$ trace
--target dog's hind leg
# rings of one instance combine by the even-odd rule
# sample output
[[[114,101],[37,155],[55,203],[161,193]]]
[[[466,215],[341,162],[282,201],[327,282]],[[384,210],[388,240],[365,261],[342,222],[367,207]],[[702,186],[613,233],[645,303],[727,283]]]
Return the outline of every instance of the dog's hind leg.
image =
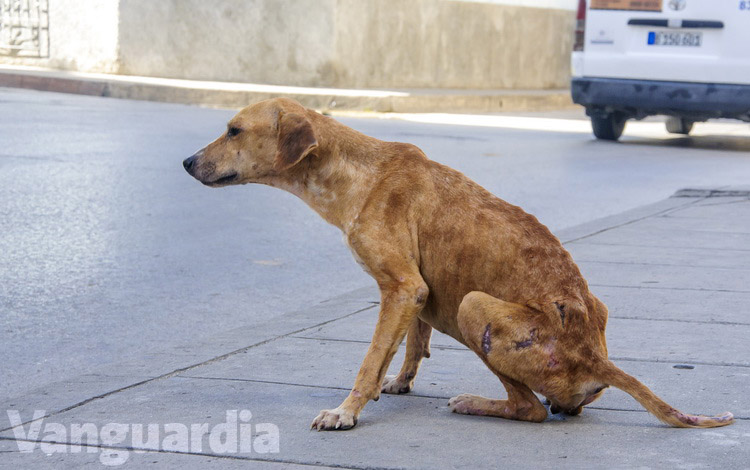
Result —
[[[407,393],[412,390],[415,378],[423,358],[430,358],[430,340],[432,331],[432,327],[416,316],[413,321],[407,333],[405,358],[398,376],[386,376],[382,386],[382,392],[389,394],[400,394]]]
[[[466,343],[485,363],[492,372],[496,374],[506,388],[508,395],[508,400],[496,400],[465,394],[452,398],[448,405],[456,413],[495,416],[510,419],[538,422],[544,421],[547,416],[547,410],[532,391],[524,382],[526,375],[535,373],[534,354],[543,335],[544,320],[536,318],[533,310],[528,307],[503,301],[482,293],[472,292],[465,297],[459,308],[458,325]],[[540,317],[545,315],[539,312]]]
[[[578,414],[581,408],[599,396],[603,388],[610,385],[619,388],[632,396],[651,413],[664,422],[672,426],[705,428],[724,426],[733,423],[733,416],[729,412],[715,416],[690,415],[679,411],[662,400],[643,384],[617,367],[604,356],[591,354],[586,358],[585,371],[573,358],[580,357],[580,350],[575,350],[572,342],[563,343],[558,324],[552,321],[553,317],[541,311],[527,306],[506,302],[481,292],[471,292],[465,296],[459,308],[457,319],[464,341],[503,382],[508,390],[508,400],[492,400],[464,395],[453,398],[450,403],[455,412],[474,414],[482,414],[534,421],[542,421],[547,412],[531,390],[541,393],[550,398],[552,411],[565,411],[569,414]],[[587,384],[595,389],[586,390]],[[559,348],[564,344],[567,350]],[[586,339],[578,335],[577,339]]]
[[[547,411],[533,392],[526,386],[501,375],[497,371],[493,370],[505,387],[508,394],[508,400],[491,399],[469,394],[462,394],[450,399],[449,404],[453,412],[464,414],[500,417],[508,419],[536,422],[543,422],[547,416]]]

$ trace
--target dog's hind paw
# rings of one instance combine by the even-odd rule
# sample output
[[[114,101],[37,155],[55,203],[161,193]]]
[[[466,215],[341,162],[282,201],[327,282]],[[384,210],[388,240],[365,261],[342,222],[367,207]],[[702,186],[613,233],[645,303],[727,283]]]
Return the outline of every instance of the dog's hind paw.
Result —
[[[389,375],[385,377],[381,390],[382,393],[391,394],[403,394],[407,393],[411,391],[413,387],[413,381],[405,381],[398,376]]]
[[[547,411],[540,402],[527,402],[523,401],[511,402],[508,400],[502,400],[490,399],[479,396],[468,394],[462,394],[450,399],[448,405],[454,413],[472,415],[500,417],[510,419],[534,422],[540,422],[545,420],[547,416]]]
[[[354,427],[357,423],[357,417],[352,413],[337,407],[336,409],[330,410],[322,410],[318,416],[314,420],[311,425],[311,430],[314,429],[318,431],[325,430],[346,430]]]
[[[454,413],[473,415],[486,415],[486,404],[490,402],[490,400],[486,398],[469,394],[462,394],[450,399],[448,405]]]

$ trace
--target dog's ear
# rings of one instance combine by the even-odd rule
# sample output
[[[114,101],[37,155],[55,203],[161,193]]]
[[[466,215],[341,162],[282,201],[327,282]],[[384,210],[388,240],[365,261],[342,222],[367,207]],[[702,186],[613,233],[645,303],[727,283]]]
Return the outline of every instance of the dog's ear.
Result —
[[[292,167],[317,148],[318,144],[311,122],[306,117],[299,114],[282,112],[278,119],[278,136],[277,151],[274,166],[277,171],[283,171]]]

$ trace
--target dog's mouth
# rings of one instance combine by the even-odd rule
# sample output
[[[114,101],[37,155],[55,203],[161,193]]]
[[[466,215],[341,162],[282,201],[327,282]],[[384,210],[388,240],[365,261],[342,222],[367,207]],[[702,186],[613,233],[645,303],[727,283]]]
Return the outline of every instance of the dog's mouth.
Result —
[[[206,184],[210,186],[219,186],[228,184],[236,180],[238,176],[239,175],[236,172],[229,174],[207,183]]]

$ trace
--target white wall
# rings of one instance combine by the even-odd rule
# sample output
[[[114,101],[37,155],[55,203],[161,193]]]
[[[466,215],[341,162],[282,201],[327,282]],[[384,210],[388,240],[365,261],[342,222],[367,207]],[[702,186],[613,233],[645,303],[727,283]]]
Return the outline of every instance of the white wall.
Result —
[[[87,72],[117,73],[119,69],[118,54],[118,38],[119,0],[49,0],[49,57],[39,59],[0,57],[0,63],[29,65]]]

